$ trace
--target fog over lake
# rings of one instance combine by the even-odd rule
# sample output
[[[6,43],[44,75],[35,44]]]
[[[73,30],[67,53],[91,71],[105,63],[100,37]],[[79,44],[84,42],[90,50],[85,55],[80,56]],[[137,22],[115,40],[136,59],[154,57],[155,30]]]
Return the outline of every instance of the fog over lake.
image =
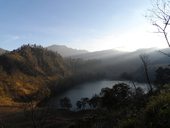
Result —
[[[59,105],[59,100],[65,97],[71,98],[70,99],[74,109],[75,107],[76,109],[76,102],[82,98],[86,97],[89,98],[90,98],[96,94],[99,94],[102,88],[106,88],[106,87],[110,88],[114,87],[112,86],[119,83],[125,83],[129,85],[133,88],[134,87],[132,83],[133,82],[125,81],[118,81],[104,80],[100,80],[102,81],[91,82],[82,84],[74,87],[62,94],[51,99],[49,103],[50,106],[54,106],[58,107]],[[135,84],[137,87],[141,87],[143,89],[147,92],[148,88],[147,89],[147,84],[145,83],[139,83],[135,82]]]

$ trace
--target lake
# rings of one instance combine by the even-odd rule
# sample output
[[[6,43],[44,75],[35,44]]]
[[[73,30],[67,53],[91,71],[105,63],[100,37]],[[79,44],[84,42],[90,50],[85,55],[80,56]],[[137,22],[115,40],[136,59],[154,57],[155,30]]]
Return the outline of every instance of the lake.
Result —
[[[71,98],[70,99],[73,106],[73,109],[77,108],[76,107],[76,102],[82,98],[86,97],[89,98],[93,97],[95,94],[99,94],[102,88],[106,88],[106,87],[110,88],[114,87],[112,86],[119,83],[125,83],[131,86],[132,88],[133,86],[134,85],[130,82],[126,81],[118,81],[104,80],[100,80],[102,81],[91,82],[82,84],[74,87],[62,94],[53,98],[49,101],[48,105],[55,107],[55,106],[58,107],[59,105],[59,100],[65,97]],[[147,84],[145,83],[139,83],[135,82],[135,84],[137,87],[141,87],[142,88],[147,92],[148,88],[147,89]]]

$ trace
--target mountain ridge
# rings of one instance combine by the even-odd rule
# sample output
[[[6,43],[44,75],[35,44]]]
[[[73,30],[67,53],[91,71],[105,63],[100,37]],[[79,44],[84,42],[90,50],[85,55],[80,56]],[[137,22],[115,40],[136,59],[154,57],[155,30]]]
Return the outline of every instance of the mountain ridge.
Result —
[[[53,45],[46,47],[47,49],[53,51],[54,52],[58,52],[61,56],[66,57],[68,57],[79,54],[88,53],[88,51],[86,50],[80,50],[71,48],[64,45]]]
[[[0,48],[0,55],[5,53],[6,51],[7,53],[7,50]]]

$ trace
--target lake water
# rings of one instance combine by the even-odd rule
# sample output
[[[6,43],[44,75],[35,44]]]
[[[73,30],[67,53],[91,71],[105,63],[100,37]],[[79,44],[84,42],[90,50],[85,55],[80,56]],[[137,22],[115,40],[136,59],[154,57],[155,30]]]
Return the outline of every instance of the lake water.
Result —
[[[62,94],[51,99],[48,104],[49,105],[54,107],[54,106],[58,107],[59,105],[59,100],[65,97],[71,98],[70,99],[73,106],[73,109],[76,108],[76,102],[82,98],[86,97],[89,98],[90,98],[96,94],[99,94],[102,88],[106,88],[106,87],[110,88],[114,87],[112,86],[119,83],[125,83],[131,86],[132,88],[133,86],[134,85],[130,82],[126,81],[116,81],[106,80],[102,80],[100,81],[87,83],[79,85],[74,87]],[[136,83],[134,84],[138,87],[139,87],[143,88],[147,93],[148,87],[147,89],[147,84],[143,83]]]

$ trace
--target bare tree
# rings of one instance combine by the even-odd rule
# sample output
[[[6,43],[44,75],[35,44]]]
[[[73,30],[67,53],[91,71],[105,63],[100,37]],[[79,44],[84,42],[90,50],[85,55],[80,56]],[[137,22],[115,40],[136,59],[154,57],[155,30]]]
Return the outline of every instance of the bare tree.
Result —
[[[152,7],[149,11],[148,9],[149,12],[147,16],[145,17],[149,18],[149,19],[154,26],[156,26],[157,30],[156,34],[157,33],[162,33],[164,36],[169,47],[170,47],[170,42],[168,38],[168,28],[170,24],[170,1],[168,0],[153,0]]]
[[[46,123],[47,123],[48,118],[49,114],[49,107],[47,107],[39,108],[35,102],[31,100],[27,103],[23,104],[24,109],[24,113],[25,117],[29,118],[30,119],[32,123],[32,127],[35,128],[44,128]]]
[[[35,128],[43,128],[47,121],[49,112],[49,107],[45,107],[41,108],[38,106],[39,102],[43,100],[41,99],[44,99],[45,95],[47,98],[49,94],[49,92],[48,88],[43,88],[36,93],[37,94],[31,95],[26,95],[24,96],[25,102],[23,105],[25,117],[26,117],[31,120],[32,124],[32,127]]]
[[[28,114],[27,115],[28,111],[31,115],[30,114],[32,124],[33,126],[33,128],[37,128],[36,117],[36,113],[37,109],[35,103],[31,100],[32,99],[28,97],[29,101],[28,103],[23,104],[24,106],[24,113],[27,118]]]
[[[140,58],[142,62],[144,69],[145,76],[150,90],[149,91],[151,94],[153,91],[153,90],[151,82],[149,76],[149,69],[148,71],[149,67],[149,59],[147,55],[140,55]]]

